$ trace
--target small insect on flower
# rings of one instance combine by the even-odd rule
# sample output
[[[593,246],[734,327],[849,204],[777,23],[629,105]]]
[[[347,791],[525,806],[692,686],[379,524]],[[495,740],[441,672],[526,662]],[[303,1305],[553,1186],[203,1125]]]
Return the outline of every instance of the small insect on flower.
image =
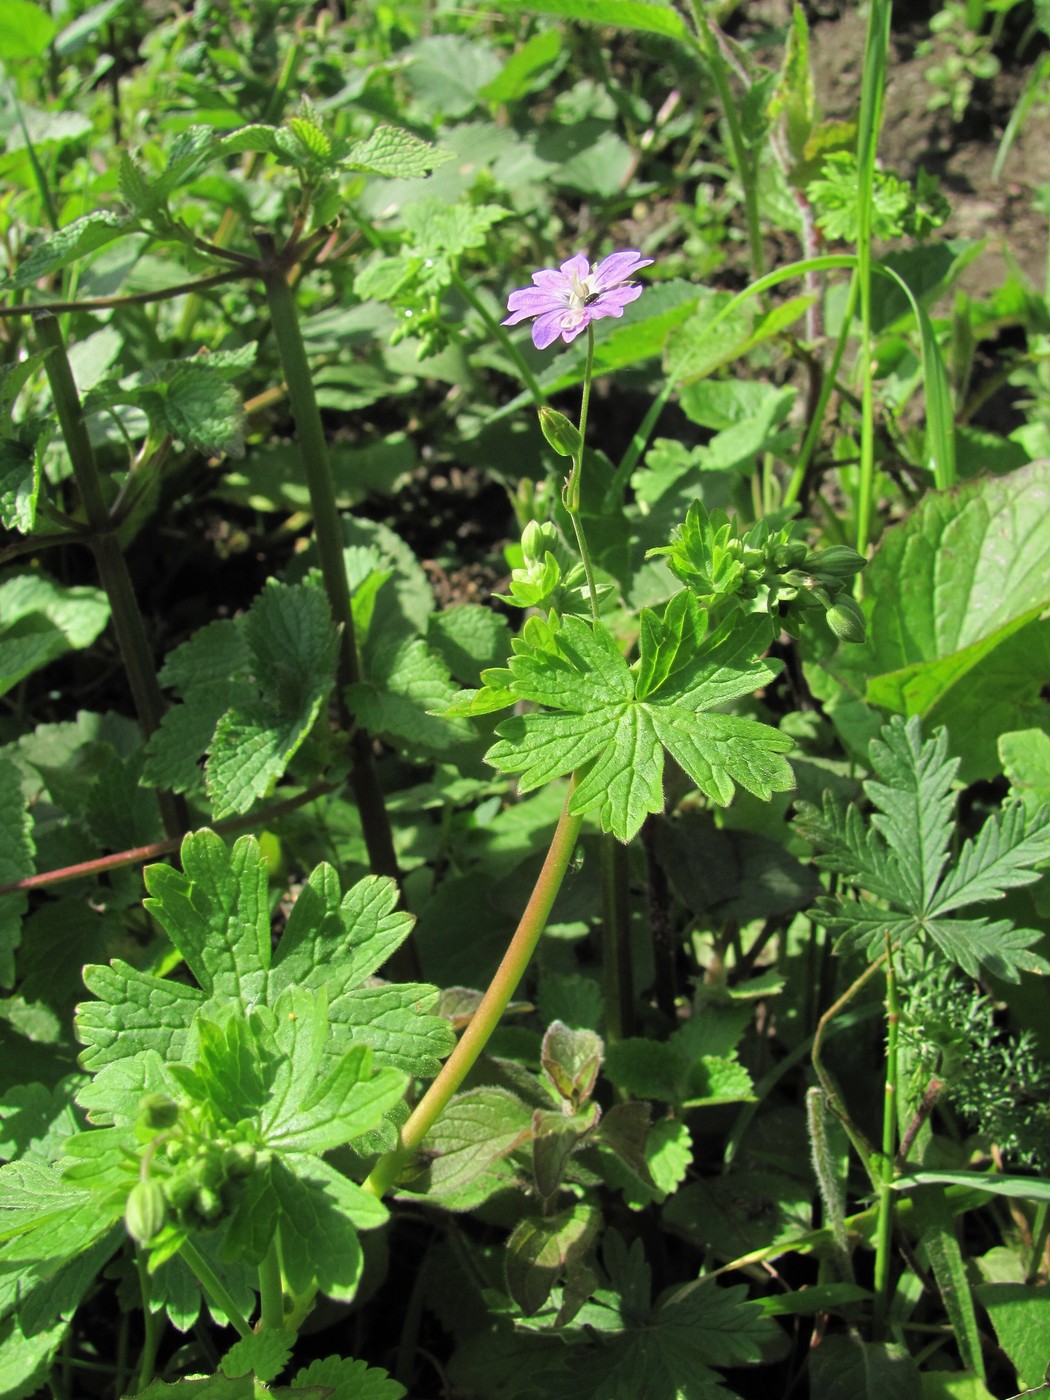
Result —
[[[565,343],[570,343],[593,321],[609,316],[622,317],[625,306],[640,297],[643,287],[630,280],[635,273],[654,262],[635,251],[623,251],[606,257],[593,268],[584,254],[577,254],[558,267],[541,269],[532,275],[533,286],[513,291],[508,300],[509,315],[501,324],[515,325],[528,318],[536,318],[532,330],[534,345],[543,350],[560,336]]]

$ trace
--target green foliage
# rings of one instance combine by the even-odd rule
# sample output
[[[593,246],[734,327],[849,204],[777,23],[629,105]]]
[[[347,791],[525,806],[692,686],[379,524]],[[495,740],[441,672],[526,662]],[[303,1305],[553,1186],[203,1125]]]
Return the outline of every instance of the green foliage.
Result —
[[[1023,236],[1024,170],[1012,170],[1003,285],[963,280],[982,244],[937,235],[949,211],[936,179],[887,172],[878,149],[891,47],[890,0],[871,0],[855,110],[824,118],[813,59],[858,29],[796,4],[781,31],[723,25],[731,8],[639,0],[504,0],[491,12],[242,0],[166,8],[9,0],[1,16],[0,327],[0,878],[0,932],[0,1393],[387,1399],[439,1390],[495,1399],[715,1396],[746,1367],[741,1392],[973,1397],[1039,1384],[1047,1158],[1045,1005],[1032,971],[1045,971],[1050,787],[1047,305]],[[545,351],[504,321],[509,292],[580,252],[592,265],[630,245],[647,263],[638,300]],[[938,83],[991,131],[988,56],[1010,63],[1029,108],[1045,86],[1045,55],[1023,76],[1018,7],[944,4],[929,26]],[[884,1037],[880,981],[826,959],[825,931],[871,960],[893,939]],[[784,1332],[805,1346],[818,1318],[805,1376],[793,1374]],[[826,1119],[803,1114],[811,1051]],[[920,1295],[897,1241],[937,1283]],[[346,1305],[363,1359],[347,1356]],[[945,150],[945,190],[962,187]]]
[[[246,811],[273,788],[307,740],[334,685],[337,637],[325,595],[312,584],[284,585],[272,580],[250,609],[235,622],[211,622],[170,654],[159,681],[179,693],[181,703],[170,708],[148,746],[143,780],[181,793],[199,787],[199,760],[207,753],[203,776],[217,818]]]
[[[1011,920],[969,916],[971,906],[1002,898],[1008,890],[1033,883],[1038,877],[1034,866],[1050,857],[1050,808],[1042,808],[1029,818],[1019,804],[987,818],[978,835],[965,840],[952,860],[954,795],[951,789],[959,761],[948,756],[948,737],[943,729],[924,741],[918,719],[893,718],[870,747],[870,761],[875,777],[862,785],[875,813],[867,823],[853,803],[843,815],[829,796],[822,809],[802,807],[798,828],[819,850],[818,862],[877,899],[879,904],[839,895],[820,898],[816,914],[839,938],[839,947],[863,949],[870,956],[879,955],[888,941],[906,951],[929,954],[934,948],[974,979],[983,968],[1008,981],[1017,981],[1021,971],[1048,973],[1050,963],[1031,950],[1041,937],[1037,930],[1015,928]]]
[[[764,799],[793,785],[790,769],[781,755],[791,747],[789,739],[753,720],[719,713],[713,708],[753,691],[776,672],[768,662],[756,660],[767,639],[765,625],[757,619],[707,635],[706,616],[682,593],[664,611],[642,610],[640,656],[630,668],[604,625],[574,617],[528,620],[505,682],[502,673],[485,673],[486,687],[505,690],[508,703],[520,698],[548,707],[543,711],[505,720],[496,728],[500,738],[486,758],[503,772],[520,773],[522,792],[569,772],[579,773],[568,807],[575,814],[596,811],[603,828],[626,842],[637,832],[647,813],[663,810],[663,753],[668,752],[709,798],[725,806],[731,799],[737,783]]]

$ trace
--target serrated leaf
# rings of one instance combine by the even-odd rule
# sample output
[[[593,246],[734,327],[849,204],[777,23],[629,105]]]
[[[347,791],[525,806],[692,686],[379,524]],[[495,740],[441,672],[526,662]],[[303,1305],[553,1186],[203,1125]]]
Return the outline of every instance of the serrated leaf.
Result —
[[[94,1110],[114,1114],[123,1100],[132,1118],[149,1079],[151,1054],[157,1064],[184,1058],[194,1017],[207,1006],[275,1004],[290,986],[326,994],[332,1039],[326,1050],[325,1072],[354,1044],[371,1046],[377,1065],[431,1078],[455,1043],[452,1028],[446,1019],[426,1013],[437,1001],[437,989],[423,984],[362,985],[409,933],[412,917],[395,909],[398,889],[390,879],[369,876],[343,896],[334,869],[319,866],[303,887],[272,960],[266,866],[255,838],[241,837],[231,851],[212,831],[188,835],[182,846],[183,872],[164,866],[147,867],[148,907],[163,924],[201,988],[137,971],[121,961],[85,968],[84,981],[97,999],[83,1002],[77,1009],[77,1034],[85,1045],[81,1062],[97,1076],[80,1098]]]
[[[104,591],[84,585],[64,587],[40,573],[26,573],[5,579],[0,586],[0,695],[4,694],[21,680],[68,651],[87,647],[101,632],[109,619],[109,604]]]
[[[288,125],[312,160],[324,166],[329,162],[332,151],[332,141],[320,126],[313,121],[300,117],[293,117],[288,119]]]
[[[310,732],[321,710],[324,698],[318,695],[306,710],[290,720],[262,702],[228,710],[217,723],[205,769],[205,782],[217,821],[249,810],[256,802],[269,795]]]
[[[943,730],[923,741],[919,719],[894,716],[869,746],[875,776],[863,786],[876,811],[866,827],[854,805],[842,816],[826,796],[823,815],[805,807],[798,828],[826,852],[817,861],[843,874],[854,885],[882,899],[889,908],[840,896],[818,900],[816,916],[839,934],[842,945],[862,947],[872,956],[883,950],[887,935],[896,943],[930,941],[975,979],[983,968],[1008,981],[1017,981],[1021,971],[1050,972],[1050,964],[1031,949],[1042,937],[1033,930],[1015,928],[1009,921],[944,917],[967,906],[1002,897],[1008,889],[1030,883],[1038,877],[1032,866],[1050,858],[1050,809],[1040,808],[1030,815],[1017,804],[988,819],[977,836],[964,842],[956,862],[947,870],[954,831],[952,782],[958,765],[948,754],[947,736]]]
[[[457,1094],[424,1140],[425,1170],[406,1184],[412,1192],[422,1191],[437,1199],[458,1193],[485,1174],[493,1163],[503,1158],[527,1139],[531,1130],[532,1111],[525,1103],[507,1090],[490,1085]]]
[[[322,1387],[327,1389],[326,1400],[401,1400],[407,1393],[401,1385],[380,1368],[370,1367],[362,1361],[336,1357],[328,1357],[313,1362],[295,1374],[293,1385],[295,1390],[308,1387]]]
[[[236,458],[244,455],[244,413],[241,398],[235,389],[205,363],[182,366],[173,373],[160,400],[160,417],[172,435],[189,447],[211,454],[224,453]]]
[[[334,1172],[317,1159],[304,1159],[301,1171],[292,1172],[281,1160],[274,1161],[272,1173],[272,1185],[278,1213],[283,1271],[290,1289],[301,1296],[314,1284],[330,1297],[350,1301],[356,1291],[364,1264],[356,1227],[346,1208],[351,1191],[363,1198],[361,1188]],[[375,1224],[385,1218],[385,1208],[373,1197],[368,1198],[378,1209]]]
[[[220,1361],[220,1369],[225,1377],[235,1378],[251,1375],[264,1383],[274,1380],[285,1368],[291,1356],[297,1334],[293,1331],[265,1328],[241,1339],[233,1345]]]
[[[596,1239],[601,1225],[601,1214],[593,1205],[579,1204],[545,1218],[532,1218],[520,1221],[507,1240],[504,1267],[508,1291],[525,1316],[533,1316],[546,1302],[551,1290],[574,1260],[581,1260]]]
[[[12,290],[27,287],[125,235],[135,231],[136,226],[133,221],[106,210],[97,210],[78,219],[52,233],[39,242],[18,266],[12,276],[4,280],[3,285]]]
[[[862,645],[842,649],[826,663],[829,670],[865,702],[947,727],[960,756],[966,781],[998,773],[996,746],[999,733],[1031,724],[1045,670],[1048,624],[1038,621],[1050,601],[1050,460],[1041,459],[1003,476],[983,476],[950,491],[928,493],[910,517],[887,530],[865,574],[869,639]]]
[[[0,522],[7,529],[27,534],[34,529],[41,481],[39,454],[33,446],[27,445],[13,438],[0,438]]]
[[[445,717],[456,690],[442,659],[420,638],[413,638],[375,651],[370,660],[367,679],[346,688],[348,701],[357,721],[373,735],[401,740],[425,750],[443,752],[457,742],[467,742],[474,732],[464,721]]]
[[[791,771],[781,755],[791,747],[790,739],[755,721],[706,711],[755,690],[775,672],[770,663],[754,659],[767,642],[767,625],[761,617],[730,620],[710,638],[689,637],[685,660],[675,650],[673,683],[663,679],[657,692],[639,701],[635,679],[607,628],[572,615],[550,625],[535,618],[525,625],[518,654],[510,660],[512,695],[551,707],[554,713],[531,713],[506,719],[496,728],[501,740],[485,756],[500,771],[520,773],[523,792],[571,772],[578,774],[569,807],[574,814],[596,811],[604,828],[626,842],[636,833],[647,814],[663,810],[663,749],[667,749],[701,790],[722,806],[730,802],[737,783],[764,799],[793,785]],[[652,668],[642,672],[649,684]]]
[[[380,125],[366,140],[353,143],[340,159],[342,168],[402,179],[423,177],[439,165],[452,158],[451,153],[443,151],[399,128]]]

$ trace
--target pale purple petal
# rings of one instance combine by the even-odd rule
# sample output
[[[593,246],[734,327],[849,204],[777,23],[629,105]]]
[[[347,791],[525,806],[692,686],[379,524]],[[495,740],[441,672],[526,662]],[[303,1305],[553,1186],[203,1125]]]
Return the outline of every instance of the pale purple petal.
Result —
[[[607,317],[622,317],[624,307],[640,297],[643,287],[629,280],[634,273],[654,262],[636,251],[628,250],[607,257],[593,269],[585,254],[579,253],[568,259],[558,268],[544,268],[532,273],[532,287],[514,290],[508,298],[508,316],[501,324],[515,325],[526,319],[535,318],[531,336],[537,349],[544,349],[560,337],[567,345],[577,338],[591,322]]]
[[[538,288],[532,287],[513,291],[508,300],[508,309],[512,314],[501,323],[504,325],[514,325],[530,317],[564,309],[564,300]]]
[[[538,317],[532,328],[532,337],[535,347],[541,350],[546,348],[557,339],[562,332],[562,324],[565,313],[562,307],[555,311],[548,312]]]
[[[583,280],[590,274],[590,265],[584,254],[580,253],[561,264],[560,271],[567,283],[571,285],[573,279]]]
[[[533,281],[536,286],[547,290],[565,293],[570,289],[571,283],[560,269],[541,269],[533,274]]]
[[[649,265],[655,260],[642,258],[640,253],[633,251],[624,251],[607,256],[597,267],[591,277],[591,285],[596,290],[601,291],[628,280],[641,268]]]
[[[609,315],[621,315],[624,307],[635,300],[641,295],[643,288],[637,284],[618,286],[602,292],[596,302],[592,303],[588,309],[594,316],[599,317]]]

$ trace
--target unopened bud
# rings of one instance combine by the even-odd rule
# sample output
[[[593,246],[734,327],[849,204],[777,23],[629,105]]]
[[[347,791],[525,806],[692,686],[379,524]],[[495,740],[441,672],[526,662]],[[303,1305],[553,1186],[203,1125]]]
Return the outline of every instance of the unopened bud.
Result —
[[[866,624],[863,612],[853,598],[847,594],[842,594],[827,611],[826,616],[830,628],[840,640],[853,643],[862,643],[866,636]]]
[[[839,545],[830,547],[808,556],[805,567],[812,573],[833,578],[850,579],[866,565],[866,558],[851,547]]]
[[[578,454],[582,446],[582,439],[578,429],[565,415],[544,405],[538,411],[541,429],[547,441],[556,453],[562,456],[572,458]]]
[[[129,1235],[139,1243],[146,1244],[157,1235],[165,1223],[167,1208],[163,1189],[156,1180],[148,1179],[136,1182],[128,1195],[124,1215],[125,1224]]]

